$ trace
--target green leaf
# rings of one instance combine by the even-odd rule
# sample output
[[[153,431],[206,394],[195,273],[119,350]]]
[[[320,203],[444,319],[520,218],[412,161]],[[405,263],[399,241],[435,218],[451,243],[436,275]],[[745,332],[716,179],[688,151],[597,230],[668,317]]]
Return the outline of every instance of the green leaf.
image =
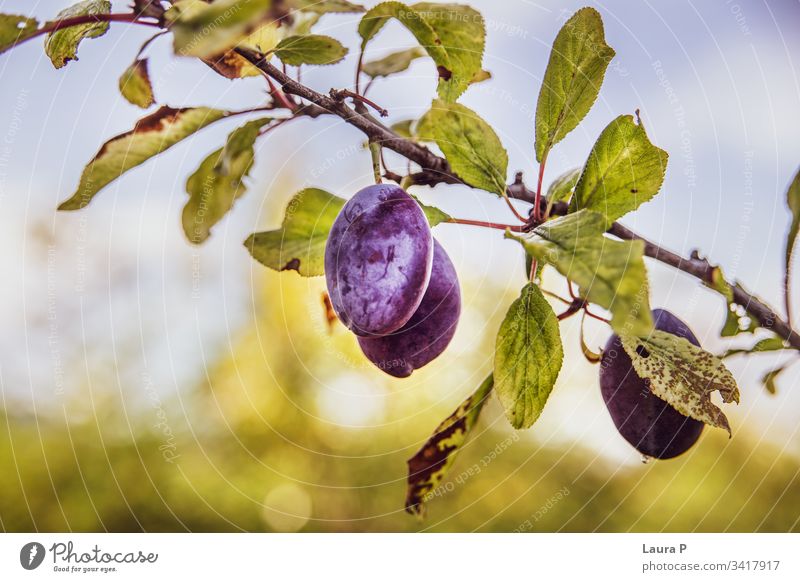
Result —
[[[193,56],[203,58],[212,58],[234,47],[244,38],[274,18],[270,11],[271,0],[217,0],[211,4],[196,0],[179,0],[166,12],[165,17],[173,34],[173,44],[175,53],[182,56]]]
[[[34,34],[38,29],[38,23],[36,19],[30,18],[25,16],[6,14],[0,14],[0,54],[10,49],[17,43]]]
[[[319,65],[327,65],[334,64],[342,60],[348,51],[339,41],[331,37],[323,35],[308,35],[304,36],[291,36],[280,41],[273,52],[286,64],[296,66],[304,64]]]
[[[503,196],[506,189],[506,176],[508,161],[508,154],[493,129],[472,110],[460,104],[435,100],[431,108],[420,121],[416,130],[421,139],[436,142],[454,171],[467,184]]]
[[[421,207],[428,221],[431,228],[432,228],[443,222],[449,222],[453,219],[451,216],[438,208],[424,204],[417,197],[412,195],[412,196]]]
[[[800,170],[798,170],[787,191],[787,203],[792,214],[792,219],[787,238],[785,256],[785,274],[784,287],[785,305],[787,313],[790,317],[791,307],[790,296],[791,264],[793,251],[797,235],[800,228]]]
[[[492,75],[490,71],[484,70],[479,70],[470,80],[470,85],[480,83],[491,79]]]
[[[64,28],[48,34],[45,41],[45,51],[56,69],[60,68],[66,65],[70,60],[77,60],[77,52],[79,43],[86,38],[95,38],[104,35],[109,27],[109,22],[96,22]],[[111,12],[111,2],[107,0],[84,0],[58,13],[57,20],[61,20],[78,16],[90,14],[107,14]]]
[[[327,239],[333,223],[344,205],[344,200],[320,189],[308,188],[296,194],[288,204],[281,228],[275,230],[251,234],[244,243],[254,258],[266,266],[277,271],[294,270],[304,277],[324,275],[324,252]]]
[[[420,516],[424,514],[425,504],[433,498],[436,489],[452,466],[470,431],[476,423],[493,385],[493,379],[491,374],[473,394],[460,404],[456,410],[441,423],[422,447],[408,462],[408,481],[405,507],[408,512]]]
[[[563,275],[578,285],[582,296],[612,312],[611,326],[618,332],[645,336],[652,330],[652,326],[646,270],[644,263],[644,245],[642,241],[617,241],[603,236],[605,221],[604,216],[585,210],[547,222],[526,234],[506,233],[506,237],[520,241],[527,251],[538,259],[553,266]]]
[[[414,134],[412,130],[412,126],[415,122],[415,120],[410,119],[406,120],[403,120],[395,123],[390,126],[390,129],[399,136],[408,139],[413,139],[415,138]]]
[[[365,11],[364,7],[358,4],[353,3],[346,0],[289,0],[288,5],[293,8],[298,10],[320,14],[331,13],[361,13]]]
[[[786,364],[774,369],[767,372],[762,376],[761,381],[768,393],[772,395],[776,394],[777,390],[776,383],[778,376],[789,366]]]
[[[668,157],[667,153],[651,144],[641,123],[636,123],[631,115],[622,115],[610,123],[603,131],[593,147],[576,187],[571,209],[589,209],[604,215],[609,225],[617,219],[653,198],[663,183]]]
[[[496,342],[494,362],[495,389],[509,421],[514,428],[528,428],[538,419],[555,384],[563,362],[563,350],[557,318],[538,286],[529,282],[522,290],[520,297],[512,303],[500,327]]]
[[[564,173],[557,177],[549,186],[546,196],[548,203],[553,204],[559,202],[569,202],[576,184],[582,172],[582,168],[575,168]]]
[[[749,348],[735,348],[727,350],[720,358],[724,359],[734,355],[743,354],[750,354],[754,353],[775,351],[789,349],[781,338],[777,337],[771,337],[760,340]]]
[[[739,402],[739,391],[733,376],[720,359],[696,346],[685,339],[663,331],[654,330],[647,338],[625,334],[619,335],[624,349],[632,361],[634,369],[639,376],[649,382],[650,390],[657,396],[668,403],[680,413],[715,427],[723,428],[731,434],[729,422],[722,410],[711,402],[711,394],[718,390],[724,403]]]
[[[155,101],[148,71],[148,59],[136,59],[126,70],[119,79],[119,89],[123,97],[132,104],[144,109],[149,108]]]
[[[363,72],[372,78],[389,76],[393,74],[407,70],[414,60],[425,56],[425,51],[419,47],[414,48],[392,53],[381,59],[365,63],[362,68]]]
[[[454,102],[466,89],[472,80],[480,71],[485,42],[485,28],[483,19],[479,12],[467,6],[455,4],[421,3],[407,6],[399,2],[392,1],[379,4],[368,11],[362,18],[358,30],[362,40],[362,52],[370,40],[381,30],[389,18],[395,18],[410,31],[436,64],[439,77],[438,94],[443,101]]]
[[[183,209],[182,218],[183,229],[189,241],[195,244],[203,243],[210,235],[211,228],[224,217],[236,201],[246,190],[243,180],[248,175],[254,161],[254,144],[262,127],[271,121],[270,117],[249,122],[234,131],[229,135],[225,146],[208,155],[200,166],[188,179],[186,188],[190,198]]]
[[[603,24],[599,13],[592,8],[583,8],[575,13],[564,25],[555,39],[538,98],[535,122],[535,148],[537,160],[542,163],[551,148],[577,126],[590,110],[598,95],[607,66],[616,53],[605,42]]]
[[[132,130],[113,138],[105,143],[83,171],[77,190],[71,197],[59,206],[59,210],[75,210],[85,207],[101,189],[126,172],[163,152],[200,129],[227,116],[224,111],[202,107],[178,109],[163,106],[156,111],[138,121]]]

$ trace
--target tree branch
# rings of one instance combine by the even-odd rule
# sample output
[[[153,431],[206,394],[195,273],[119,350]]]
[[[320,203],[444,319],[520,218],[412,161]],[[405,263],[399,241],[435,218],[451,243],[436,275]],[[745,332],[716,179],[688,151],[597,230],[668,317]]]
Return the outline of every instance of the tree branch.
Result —
[[[446,160],[419,143],[401,137],[367,113],[358,113],[341,100],[337,100],[301,84],[267,61],[262,55],[249,49],[237,48],[237,52],[267,75],[279,83],[284,92],[307,100],[310,104],[302,106],[297,113],[314,117],[324,114],[336,115],[365,134],[368,139],[403,156],[419,165],[420,170],[409,175],[412,184],[433,186],[442,183],[468,185],[455,174]],[[690,258],[685,258],[642,237],[619,223],[613,223],[608,233],[623,240],[643,240],[646,256],[684,272],[706,283],[711,283],[714,267],[705,259],[701,258],[694,252]],[[759,326],[773,332],[795,349],[800,350],[800,335],[766,303],[748,292],[738,283],[731,284],[734,302],[744,307],[750,315],[758,321]],[[530,190],[524,185],[521,172],[516,174],[514,182],[507,187],[507,196],[534,204],[537,192]],[[569,208],[562,201],[553,205],[551,215],[565,215]],[[540,214],[544,212],[547,201],[540,199]],[[534,221],[528,221],[528,230],[535,226]]]
[[[163,27],[156,22],[141,19],[147,17],[146,15],[133,13],[115,13],[107,14],[101,13],[99,14],[85,14],[45,23],[45,25],[29,35],[19,39],[10,46],[9,50],[39,36],[67,28],[87,24],[93,24],[99,22],[119,22],[132,23],[159,28]]]

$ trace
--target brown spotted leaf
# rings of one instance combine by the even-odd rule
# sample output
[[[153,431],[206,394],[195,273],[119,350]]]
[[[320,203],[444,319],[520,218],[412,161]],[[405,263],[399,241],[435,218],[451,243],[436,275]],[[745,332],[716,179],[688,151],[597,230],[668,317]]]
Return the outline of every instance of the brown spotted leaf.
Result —
[[[84,169],[78,187],[73,196],[59,206],[59,210],[75,210],[85,207],[101,189],[126,172],[168,149],[207,125],[225,117],[225,111],[203,107],[179,109],[163,106],[156,111],[138,121],[133,130],[113,138],[104,144],[100,150]]]
[[[304,277],[318,276],[324,274],[324,251],[331,226],[346,201],[323,190],[315,188],[307,188],[297,193],[288,204],[282,225],[279,229],[251,234],[244,244],[257,261],[276,271],[294,270]]]
[[[734,377],[719,358],[684,339],[666,332],[655,330],[646,338],[629,335],[620,335],[623,347],[631,359],[636,373],[642,378],[649,381],[650,390],[657,396],[668,403],[680,413],[715,427],[722,428],[731,433],[729,422],[723,411],[711,402],[711,394],[717,390],[725,403],[739,402],[739,391]]]
[[[424,504],[431,499],[437,487],[453,464],[457,454],[464,443],[470,430],[475,424],[493,386],[493,376],[490,375],[471,396],[461,403],[457,409],[441,423],[419,451],[408,461],[409,473],[405,507],[407,512],[422,516],[424,512]]]

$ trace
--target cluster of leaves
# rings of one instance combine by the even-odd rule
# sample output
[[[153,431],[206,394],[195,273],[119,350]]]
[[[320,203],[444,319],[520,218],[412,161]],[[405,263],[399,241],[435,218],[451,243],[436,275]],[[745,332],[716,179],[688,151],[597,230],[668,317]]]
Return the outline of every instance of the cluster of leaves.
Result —
[[[437,97],[422,118],[398,122],[391,127],[398,136],[436,146],[463,183],[507,198],[508,155],[495,131],[479,115],[457,101],[470,85],[491,77],[482,67],[486,25],[477,10],[458,4],[384,2],[369,10],[346,0],[176,0],[172,2],[136,1],[131,15],[113,15],[107,0],[86,0],[60,13],[55,21],[42,24],[26,16],[0,15],[0,51],[46,32],[45,51],[57,69],[76,59],[80,41],[102,36],[115,19],[147,24],[171,31],[175,55],[196,57],[229,80],[263,74],[240,50],[247,49],[291,67],[335,64],[349,52],[337,39],[313,33],[314,26],[325,13],[361,13],[358,72],[374,80],[405,71],[413,61],[428,56],[436,67]],[[653,393],[690,417],[730,431],[725,414],[709,400],[715,390],[727,401],[739,401],[736,383],[719,358],[690,344],[687,340],[653,330],[643,241],[617,241],[605,233],[615,221],[651,199],[661,190],[668,154],[651,143],[637,113],[614,118],[597,138],[584,164],[554,179],[547,190],[547,209],[528,231],[507,232],[538,265],[549,265],[577,287],[580,300],[610,312],[610,327],[620,336],[638,374],[649,381]],[[107,141],[85,168],[75,193],[58,208],[71,211],[85,207],[100,191],[126,172],[211,124],[242,115],[261,115],[231,132],[223,146],[208,155],[187,181],[182,224],[189,242],[201,244],[244,193],[258,138],[293,117],[273,117],[274,103],[241,111],[227,111],[204,107],[178,108],[162,105],[136,123],[132,130]],[[512,427],[528,428],[539,418],[558,379],[564,357],[557,316],[534,278],[510,307],[497,335],[493,373],[439,428],[410,463],[408,510],[421,513],[426,496],[441,482],[491,390],[495,391]],[[584,7],[566,21],[555,38],[537,101],[534,150],[542,175],[550,151],[584,119],[596,100],[614,50],[606,42],[602,19],[596,10]],[[345,201],[324,190],[309,187],[293,196],[280,229],[252,234],[244,243],[256,260],[275,270],[293,270],[305,277],[322,275],[326,235]],[[157,104],[144,55],[148,40],[119,79],[120,93],[131,103],[146,110]],[[405,27],[420,45],[363,63],[367,46],[391,18]],[[722,336],[754,331],[756,325],[735,302],[733,291],[717,269],[709,285],[723,295],[732,308]],[[786,252],[787,288],[791,253],[800,225],[800,173],[788,191],[793,220]],[[724,356],[786,348],[784,342],[774,336]],[[432,226],[454,219],[436,208],[423,206]],[[555,203],[566,203],[566,215],[551,218],[550,211]],[[771,389],[781,368],[769,372],[764,380]]]

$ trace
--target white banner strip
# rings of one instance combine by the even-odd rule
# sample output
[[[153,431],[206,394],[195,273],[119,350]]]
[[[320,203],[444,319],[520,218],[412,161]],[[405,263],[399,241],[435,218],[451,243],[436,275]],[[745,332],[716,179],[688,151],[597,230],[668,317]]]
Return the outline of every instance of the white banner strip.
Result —
[[[202,580],[297,580],[352,581],[467,580],[595,580],[599,579],[640,580],[741,580],[800,581],[800,537],[793,534],[322,534],[0,534],[0,581],[83,579],[125,581],[189,579],[194,574]]]

